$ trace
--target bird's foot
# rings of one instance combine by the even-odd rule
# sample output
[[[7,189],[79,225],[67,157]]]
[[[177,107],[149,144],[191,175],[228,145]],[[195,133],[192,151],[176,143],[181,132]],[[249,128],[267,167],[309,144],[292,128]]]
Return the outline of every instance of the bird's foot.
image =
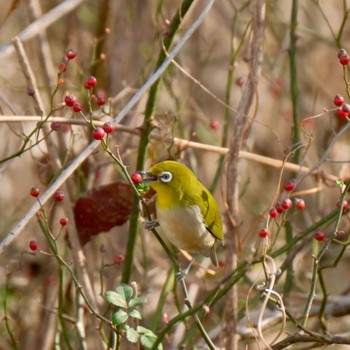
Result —
[[[158,221],[154,220],[149,220],[151,221],[147,221],[144,223],[144,227],[148,230],[151,230],[159,226],[160,226]]]
[[[188,273],[195,259],[196,254],[189,263],[184,269],[180,270],[176,273],[176,278],[178,282],[182,282]]]
[[[190,269],[184,268],[186,269],[180,270],[176,273],[176,278],[177,282],[182,282],[185,278],[189,270]]]

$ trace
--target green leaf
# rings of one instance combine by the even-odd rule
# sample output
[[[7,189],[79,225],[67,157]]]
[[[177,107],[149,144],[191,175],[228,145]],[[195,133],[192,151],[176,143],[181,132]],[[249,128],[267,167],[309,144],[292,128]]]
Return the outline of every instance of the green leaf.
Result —
[[[125,284],[121,284],[116,288],[116,292],[122,296],[126,301],[128,303],[130,300],[134,292],[132,288],[132,287],[128,286],[130,285]]]
[[[129,316],[124,310],[117,310],[112,316],[112,320],[113,324],[118,325],[120,325],[126,322]]]
[[[133,309],[135,310],[132,310],[129,314],[129,316],[134,318],[137,319],[141,320],[142,318],[142,317],[141,313],[137,310]]]
[[[146,298],[142,297],[139,297],[131,299],[129,303],[129,307],[133,307],[133,308],[137,306],[146,302]]]
[[[128,328],[126,332],[126,336],[128,340],[129,341],[133,343],[135,343],[139,340],[140,336],[140,335],[135,329],[130,327],[131,328]]]
[[[145,348],[150,349],[152,348],[157,339],[157,336],[152,332],[150,331],[146,334],[142,335],[140,339],[141,343]],[[159,344],[157,348],[157,349],[161,350],[163,349],[162,344]]]
[[[128,306],[125,297],[114,291],[107,291],[105,294],[105,298],[109,303],[118,307],[125,308]]]

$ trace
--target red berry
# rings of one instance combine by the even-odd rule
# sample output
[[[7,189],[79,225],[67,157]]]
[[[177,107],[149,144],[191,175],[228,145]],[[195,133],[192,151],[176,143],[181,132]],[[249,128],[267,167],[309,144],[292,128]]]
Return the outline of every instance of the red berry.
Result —
[[[67,65],[64,63],[60,63],[58,66],[58,71],[62,73],[67,71]]]
[[[276,208],[272,208],[269,212],[270,217],[272,218],[276,218],[278,215],[279,214]]]
[[[339,58],[339,62],[343,65],[347,65],[350,61],[350,57],[346,54],[345,55],[341,55]]]
[[[296,198],[295,203],[296,209],[300,210],[304,210],[306,205],[304,200],[299,198]]]
[[[74,103],[73,108],[73,109],[75,112],[79,112],[81,111],[83,107],[81,103],[78,102]]]
[[[114,256],[114,263],[118,265],[122,265],[125,261],[125,256],[122,254],[118,254]]]
[[[345,100],[343,96],[339,94],[337,94],[334,98],[334,105],[338,106],[342,106],[344,104]]]
[[[210,128],[214,130],[215,130],[219,129],[220,125],[219,121],[217,120],[212,120],[210,123]]]
[[[235,84],[240,87],[241,87],[245,84],[246,80],[244,77],[237,77],[235,81]]]
[[[284,208],[282,206],[281,202],[279,202],[275,205],[277,206],[275,207],[278,213],[280,214],[284,212]]]
[[[76,56],[76,51],[71,49],[70,49],[66,52],[66,56],[68,60],[74,59]]]
[[[115,127],[111,122],[107,122],[105,123],[104,123],[103,127],[104,131],[108,134],[113,132],[115,128]]]
[[[29,243],[29,248],[33,251],[34,251],[38,250],[39,246],[38,242],[34,240],[31,240]]]
[[[347,200],[344,200],[343,203],[343,210],[345,210],[349,209],[349,204]],[[337,206],[339,209],[341,205],[341,201],[340,201],[337,203]]]
[[[289,192],[295,191],[294,190],[296,186],[295,185],[295,181],[293,180],[290,180],[286,181],[284,185],[284,189]]]
[[[61,190],[57,190],[54,194],[54,196],[55,200],[59,202],[59,201],[63,201],[64,197],[65,196],[63,191]]]
[[[39,188],[32,187],[30,191],[30,195],[34,197],[38,197],[40,195],[40,191]]]
[[[325,239],[325,235],[323,231],[317,231],[314,236],[314,238],[318,241],[323,241]]]
[[[96,103],[98,106],[102,106],[105,105],[105,99],[97,98]]]
[[[341,48],[338,53],[338,58],[340,59],[341,56],[347,55],[347,51],[343,48]]]
[[[51,124],[51,128],[53,131],[57,131],[59,130],[61,125],[60,122],[52,122]]]
[[[33,87],[32,86],[28,86],[30,87],[27,87],[26,92],[29,96],[33,96],[35,95],[35,91]]]
[[[76,102],[76,97],[72,95],[66,95],[64,99],[65,104],[68,106],[72,107]]]
[[[222,268],[223,267],[225,266],[225,261],[219,259],[218,262],[218,266]]]
[[[266,238],[268,235],[268,230],[266,229],[261,229],[259,232],[259,237],[262,238]]]
[[[105,133],[104,129],[100,127],[96,127],[92,132],[92,135],[95,140],[102,140],[104,138],[105,134]]]
[[[350,112],[350,104],[344,103],[341,107],[341,108],[345,113],[349,114]]]
[[[293,203],[292,202],[290,198],[287,198],[283,200],[281,205],[284,210],[287,210],[291,208]]]
[[[348,117],[349,113],[345,112],[341,107],[338,111],[338,117],[344,119]]]
[[[105,92],[103,90],[99,90],[96,94],[96,102],[98,106],[103,106],[105,104],[106,96]]]
[[[69,221],[68,218],[64,217],[62,218],[61,218],[59,222],[61,226],[66,226],[67,225]]]
[[[135,172],[137,173],[134,173],[130,176],[133,183],[136,184],[140,183],[142,179],[142,177],[139,173]]]
[[[91,76],[90,77],[89,76],[85,82],[84,87],[86,88],[90,88],[94,87],[97,83],[97,79],[95,77]]]

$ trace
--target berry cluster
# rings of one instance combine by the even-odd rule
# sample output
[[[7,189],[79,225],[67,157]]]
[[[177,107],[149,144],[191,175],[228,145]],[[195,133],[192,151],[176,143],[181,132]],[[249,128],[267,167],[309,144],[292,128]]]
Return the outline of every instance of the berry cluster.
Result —
[[[287,192],[287,196],[281,201],[277,202],[277,203],[273,209],[272,207],[269,211],[269,216],[272,218],[277,218],[279,214],[281,214],[285,212],[293,207],[293,202],[289,197],[289,193],[293,192],[295,190],[296,186],[295,180],[291,179],[286,181],[283,186],[284,190]],[[294,202],[296,210],[304,210],[306,206],[306,204],[304,200],[300,198],[295,198]],[[266,238],[268,235],[268,230],[269,229],[265,228],[259,231],[259,237],[262,238]]]
[[[339,61],[342,65],[348,65],[350,61],[350,58],[345,49],[341,48],[338,53],[338,57]]]

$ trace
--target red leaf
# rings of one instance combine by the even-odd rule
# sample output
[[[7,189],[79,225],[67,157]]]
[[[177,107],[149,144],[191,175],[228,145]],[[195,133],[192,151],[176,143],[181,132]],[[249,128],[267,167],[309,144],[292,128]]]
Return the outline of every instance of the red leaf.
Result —
[[[74,208],[75,220],[80,240],[82,244],[87,243],[93,235],[97,235],[103,232],[107,232],[115,226],[123,225],[127,220],[131,212],[132,201],[133,197],[133,189],[129,184],[123,183],[112,183],[90,191],[84,196],[79,198]]]

